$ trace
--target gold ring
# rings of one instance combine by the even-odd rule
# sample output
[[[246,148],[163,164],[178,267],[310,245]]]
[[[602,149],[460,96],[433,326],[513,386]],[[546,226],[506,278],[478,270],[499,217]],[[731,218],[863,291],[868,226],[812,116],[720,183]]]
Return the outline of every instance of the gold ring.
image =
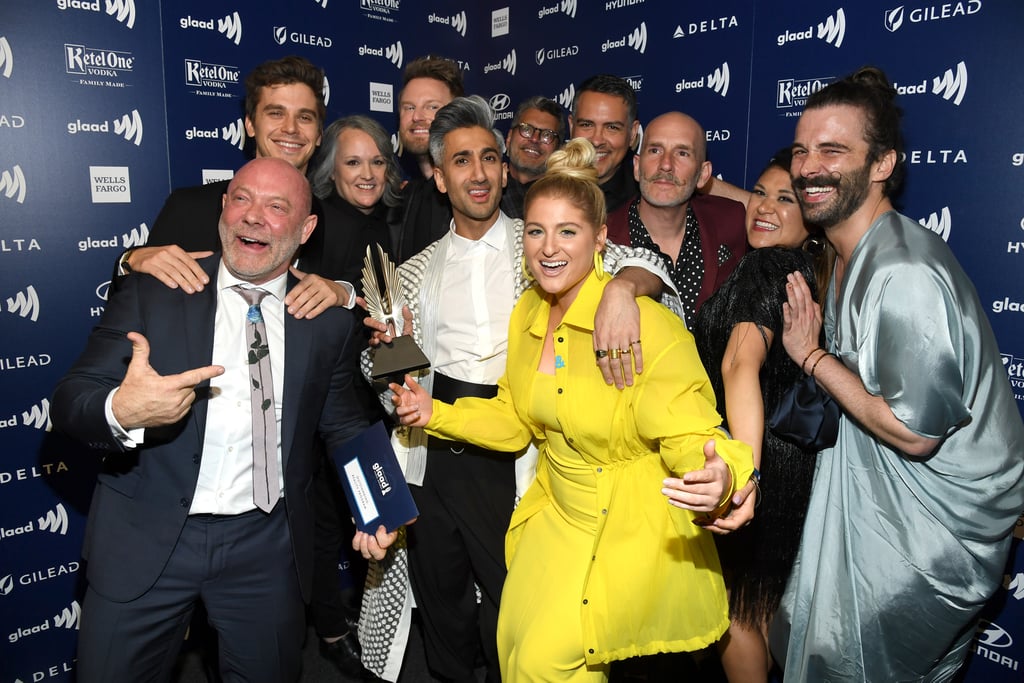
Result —
[[[629,348],[625,348],[627,349],[619,349],[618,351],[623,355],[627,355],[631,353],[631,349]]]
[[[598,360],[602,359],[608,356],[608,351],[603,349],[599,349],[595,350],[595,355]]]
[[[615,360],[619,358],[620,354],[621,353],[619,349],[612,349],[608,351],[608,356],[613,360]]]

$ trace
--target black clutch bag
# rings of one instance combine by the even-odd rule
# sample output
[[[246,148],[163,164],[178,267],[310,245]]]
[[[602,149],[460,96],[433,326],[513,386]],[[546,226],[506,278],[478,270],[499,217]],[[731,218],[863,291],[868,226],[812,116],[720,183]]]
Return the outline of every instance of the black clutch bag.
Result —
[[[831,396],[817,385],[813,377],[806,375],[788,389],[768,417],[768,425],[778,436],[797,445],[805,450],[818,451],[834,446],[837,439],[841,409]]]

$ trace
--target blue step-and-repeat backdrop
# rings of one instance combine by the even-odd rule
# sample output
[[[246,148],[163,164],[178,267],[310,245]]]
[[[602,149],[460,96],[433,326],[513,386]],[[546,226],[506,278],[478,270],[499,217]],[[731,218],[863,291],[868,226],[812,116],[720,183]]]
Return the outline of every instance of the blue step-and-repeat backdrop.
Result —
[[[716,175],[748,187],[772,151],[789,143],[806,96],[863,64],[878,64],[898,85],[905,113],[907,180],[899,208],[947,240],[973,279],[989,313],[1018,402],[1024,407],[1024,249],[1024,4],[1017,0],[842,0],[818,1],[722,0],[712,3],[666,0],[283,0],[275,4],[222,0],[1,0],[0,5],[0,645],[0,683],[72,680],[83,580],[79,551],[96,465],[95,456],[49,430],[48,397],[102,312],[115,259],[123,249],[142,243],[168,191],[228,176],[247,159],[243,120],[244,76],[256,63],[288,54],[303,54],[326,71],[329,119],[366,112],[394,132],[402,69],[411,59],[431,52],[454,60],[464,72],[468,91],[488,98],[506,129],[519,100],[544,94],[568,107],[581,80],[603,71],[626,77],[637,89],[642,123],[667,110],[685,110],[705,125]],[[1024,551],[1018,544],[975,640],[967,681],[1021,681],[1024,655]]]

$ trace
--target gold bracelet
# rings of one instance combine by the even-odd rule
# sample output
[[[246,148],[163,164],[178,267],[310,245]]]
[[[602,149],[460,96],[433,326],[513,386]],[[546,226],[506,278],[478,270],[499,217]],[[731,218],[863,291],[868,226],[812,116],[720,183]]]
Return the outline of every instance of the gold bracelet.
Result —
[[[816,351],[823,350],[819,347],[816,347],[810,351],[804,359],[801,364],[801,370],[806,373],[806,362]]]
[[[809,375],[813,380],[814,378],[815,369],[824,357],[832,355],[826,351],[814,362],[810,371]]]

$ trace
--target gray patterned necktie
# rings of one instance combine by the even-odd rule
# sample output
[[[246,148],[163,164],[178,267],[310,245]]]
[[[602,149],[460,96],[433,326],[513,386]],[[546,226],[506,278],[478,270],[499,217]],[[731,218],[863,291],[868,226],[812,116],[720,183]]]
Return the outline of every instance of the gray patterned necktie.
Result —
[[[258,509],[268,512],[272,510],[280,495],[277,454],[277,426],[272,374],[266,328],[259,303],[269,293],[264,290],[248,288],[237,285],[231,287],[250,305],[246,317],[247,357],[250,373],[252,429],[253,485],[253,499]]]

